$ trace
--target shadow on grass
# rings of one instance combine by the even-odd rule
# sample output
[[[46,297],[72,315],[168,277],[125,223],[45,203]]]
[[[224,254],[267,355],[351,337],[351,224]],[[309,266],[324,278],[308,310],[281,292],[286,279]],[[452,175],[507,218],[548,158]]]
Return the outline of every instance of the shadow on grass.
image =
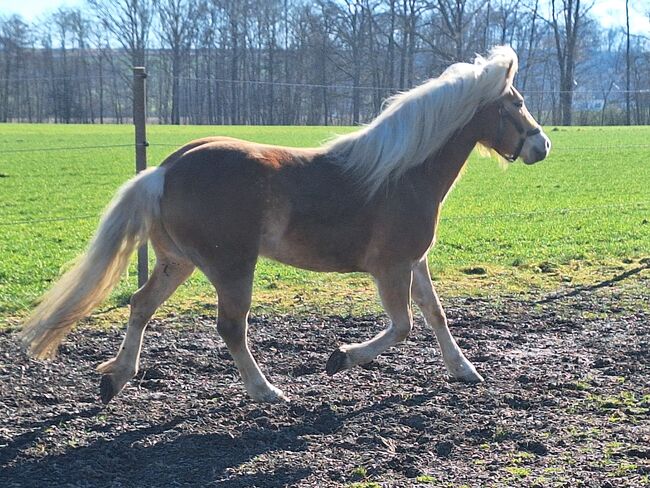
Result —
[[[650,263],[645,264],[634,268],[619,274],[611,278],[594,284],[578,286],[571,290],[564,293],[554,294],[538,301],[534,302],[536,304],[546,304],[567,298],[575,297],[584,293],[593,291],[610,286],[616,283],[624,280],[628,278],[641,273],[646,270],[650,269]]]

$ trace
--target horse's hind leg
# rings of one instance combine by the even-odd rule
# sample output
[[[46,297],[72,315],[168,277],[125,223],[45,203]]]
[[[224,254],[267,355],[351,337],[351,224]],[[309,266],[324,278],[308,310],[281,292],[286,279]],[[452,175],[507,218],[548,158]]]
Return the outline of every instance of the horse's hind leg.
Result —
[[[104,374],[100,386],[101,399],[104,404],[108,403],[138,371],[139,358],[144,332],[148,321],[159,306],[190,276],[194,269],[194,265],[188,261],[157,252],[157,261],[154,269],[146,284],[135,293],[131,299],[130,316],[125,337],[116,357],[99,365],[97,370]]]
[[[413,280],[413,298],[424,315],[426,322],[433,330],[437,338],[445,365],[451,377],[457,380],[472,383],[480,382],[484,380],[472,364],[466,358],[454,339],[449,330],[446,317],[430,278],[426,256],[414,267]]]
[[[202,268],[217,290],[218,298],[218,312],[217,329],[227,346],[241,376],[248,394],[255,400],[261,402],[278,402],[287,400],[282,391],[271,384],[263,374],[251,353],[247,341],[247,320],[251,303],[252,288],[255,263],[254,259],[249,262],[237,263],[229,263],[227,270],[211,266]]]
[[[357,365],[368,363],[391,346],[405,340],[412,328],[411,291],[412,270],[407,265],[384,270],[374,275],[384,308],[391,320],[390,326],[371,339],[362,343],[342,346],[331,355],[326,365],[326,372],[330,375]]]

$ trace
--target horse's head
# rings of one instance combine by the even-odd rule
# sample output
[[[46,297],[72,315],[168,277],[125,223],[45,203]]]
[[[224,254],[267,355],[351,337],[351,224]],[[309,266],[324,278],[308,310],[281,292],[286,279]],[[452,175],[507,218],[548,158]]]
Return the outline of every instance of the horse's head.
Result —
[[[510,84],[508,89],[499,99],[485,107],[484,111],[483,132],[483,137],[480,142],[485,146],[495,151],[511,163],[520,157],[525,164],[533,164],[546,158],[551,148],[551,143],[537,122],[526,108],[523,96]]]

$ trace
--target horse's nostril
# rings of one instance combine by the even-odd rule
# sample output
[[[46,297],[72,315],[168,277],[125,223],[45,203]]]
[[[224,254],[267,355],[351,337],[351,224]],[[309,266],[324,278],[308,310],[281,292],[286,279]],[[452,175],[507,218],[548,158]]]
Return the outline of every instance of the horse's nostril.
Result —
[[[550,150],[550,146],[551,146],[550,140],[547,139],[545,142],[545,148],[547,152]]]
[[[538,147],[534,147],[533,150],[535,157],[536,162],[545,158],[548,151],[548,147],[545,148],[547,149],[542,149]]]

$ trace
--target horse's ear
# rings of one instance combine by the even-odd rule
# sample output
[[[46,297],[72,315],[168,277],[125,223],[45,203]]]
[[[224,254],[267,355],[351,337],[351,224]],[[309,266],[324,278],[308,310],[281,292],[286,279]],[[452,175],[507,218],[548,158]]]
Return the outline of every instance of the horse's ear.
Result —
[[[515,64],[514,60],[511,60],[507,70],[506,73],[506,82],[509,84],[513,82],[516,71]]]

